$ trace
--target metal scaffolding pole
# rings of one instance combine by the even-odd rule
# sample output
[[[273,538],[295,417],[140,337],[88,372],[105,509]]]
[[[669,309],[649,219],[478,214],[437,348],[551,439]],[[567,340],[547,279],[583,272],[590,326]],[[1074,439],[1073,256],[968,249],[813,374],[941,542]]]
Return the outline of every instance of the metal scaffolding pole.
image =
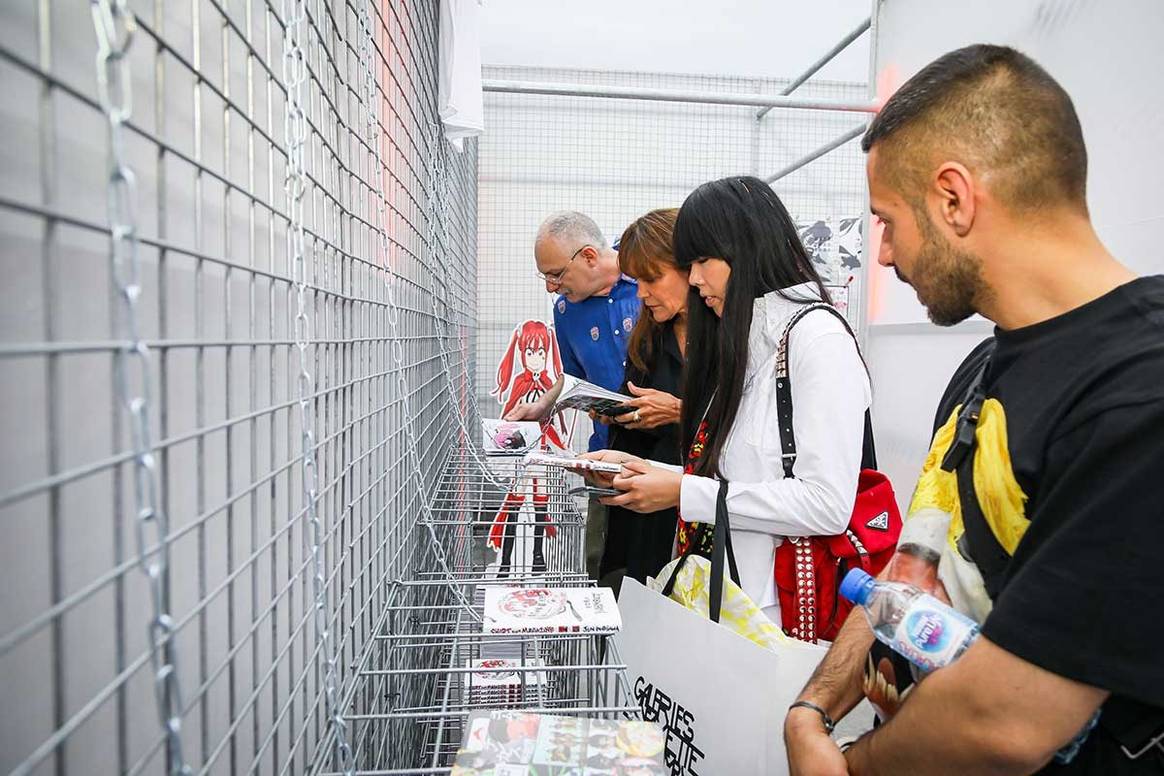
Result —
[[[592,97],[600,98],[749,106],[851,112],[872,113],[877,110],[874,101],[848,101],[821,99],[802,99],[779,95],[753,94],[723,94],[675,90],[531,82],[488,79],[483,82],[483,90],[487,92]]]
[[[781,92],[782,97],[789,95],[810,78],[871,27],[872,17],[868,17],[823,56],[811,65],[799,76],[795,79]],[[766,106],[756,113],[756,120],[762,119],[772,108]]]
[[[795,161],[764,179],[768,183],[772,183],[803,167],[850,141],[862,135],[867,127],[863,125],[858,125],[835,139]]]

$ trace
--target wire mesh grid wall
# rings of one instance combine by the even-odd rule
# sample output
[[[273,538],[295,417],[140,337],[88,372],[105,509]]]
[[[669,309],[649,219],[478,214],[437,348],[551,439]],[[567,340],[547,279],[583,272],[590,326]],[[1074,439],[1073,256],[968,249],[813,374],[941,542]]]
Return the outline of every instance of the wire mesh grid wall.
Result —
[[[1,771],[19,773],[157,773],[166,771],[296,773],[332,768],[341,760],[332,717],[362,713],[379,702],[354,670],[368,662],[397,584],[469,551],[463,526],[421,524],[421,515],[475,417],[476,154],[450,154],[436,131],[437,10],[435,2],[340,3],[245,0],[95,2],[97,26],[79,3],[19,0],[0,7],[0,87],[5,95],[0,175],[3,365],[0,578]],[[348,734],[358,766],[374,765],[382,745],[357,725]],[[141,503],[143,471],[157,486],[156,512]],[[140,371],[140,392],[127,402],[125,366]],[[432,605],[455,605],[455,586],[433,592]],[[300,83],[290,99],[288,72]]]
[[[862,114],[776,109],[758,121],[753,107],[502,93],[485,94],[487,132],[480,145],[480,211],[478,396],[483,412],[496,412],[491,379],[514,324],[528,318],[550,320],[552,298],[534,273],[532,246],[537,226],[550,212],[577,209],[592,216],[612,241],[631,220],[654,208],[678,206],[699,183],[732,174],[767,176],[866,121]],[[845,283],[852,276],[850,319],[860,320],[856,302],[861,298],[860,227],[865,210],[864,161],[857,143],[853,141],[773,184],[820,259],[828,282]],[[487,79],[667,89],[723,94],[754,93],[778,94],[789,82],[771,79],[569,69],[489,66],[484,69]],[[798,88],[795,96],[847,100],[865,99],[867,84],[811,81]]]

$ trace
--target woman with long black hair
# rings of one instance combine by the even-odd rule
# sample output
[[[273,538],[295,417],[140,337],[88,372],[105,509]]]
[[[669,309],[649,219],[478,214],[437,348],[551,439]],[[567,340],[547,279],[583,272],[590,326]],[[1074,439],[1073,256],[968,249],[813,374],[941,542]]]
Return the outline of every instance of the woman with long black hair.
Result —
[[[781,201],[768,185],[754,177],[731,177],[703,184],[688,196],[679,213],[674,234],[674,255],[678,266],[689,269],[688,337],[681,423],[686,463],[682,471],[614,451],[602,451],[592,456],[624,463],[623,473],[612,481],[623,493],[604,501],[639,512],[650,512],[676,505],[680,512],[676,549],[709,550],[720,478],[730,481],[726,500],[743,589],[774,623],[781,624],[774,574],[775,550],[786,537],[843,534],[853,509],[861,463],[865,413],[872,399],[867,373],[853,337],[842,322],[826,310],[809,312],[790,332],[788,367],[795,407],[792,424],[798,451],[792,478],[785,478],[782,465],[781,418],[776,404],[777,349],[786,325],[804,305],[830,300],[824,285],[800,242],[795,225]]]

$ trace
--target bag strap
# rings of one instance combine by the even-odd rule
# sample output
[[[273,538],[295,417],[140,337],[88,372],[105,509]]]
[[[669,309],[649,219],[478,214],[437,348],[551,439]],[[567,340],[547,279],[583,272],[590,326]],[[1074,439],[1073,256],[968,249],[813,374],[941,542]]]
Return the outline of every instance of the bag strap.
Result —
[[[715,622],[719,622],[722,603],[724,563],[725,555],[732,581],[739,587],[740,578],[731,539],[730,525],[726,501],[729,485],[729,481],[720,479],[716,505],[716,520],[713,533],[713,544],[711,562],[711,577],[709,595],[709,618]],[[693,541],[688,550],[680,557],[662,591],[664,596],[670,597],[674,590],[678,575],[688,558],[696,552],[697,543]]]
[[[961,463],[967,458],[976,446],[976,431],[982,407],[985,400],[985,378],[993,353],[993,347],[991,347],[986,357],[969,386],[963,399],[962,406],[956,422],[955,435],[942,461],[941,468],[948,472],[955,472]]]
[[[847,319],[832,304],[817,302],[801,307],[788,321],[782,333],[778,348],[776,367],[776,399],[780,431],[783,470],[786,478],[793,478],[797,451],[794,432],[792,395],[788,356],[791,330],[808,314],[817,310],[825,310],[840,320],[856,345],[856,337]],[[794,638],[816,643],[817,637],[816,607],[808,603],[817,597],[813,537],[789,537],[788,541],[794,546],[794,559],[796,566],[796,602],[799,615],[790,632]],[[865,411],[862,457],[862,469],[876,469],[876,456],[870,410]]]
[[[992,348],[967,390],[956,423],[954,438],[942,460],[941,469],[955,473],[960,506],[963,518],[964,533],[958,550],[977,567],[982,576],[986,592],[993,601],[1001,591],[1011,557],[995,536],[982,510],[974,485],[974,452],[977,445],[976,432],[985,398],[985,377],[991,360]]]
[[[871,416],[871,411],[867,409],[865,416],[865,428],[863,438],[862,460],[861,469],[867,469],[878,470],[878,465]]]
[[[732,544],[729,517],[726,501],[729,485],[728,481],[721,478],[717,495],[716,512],[713,539],[713,550],[711,562],[711,578],[709,596],[709,616],[712,621],[719,623],[723,594],[724,560],[726,555],[732,580],[739,587],[740,579]]]
[[[793,420],[793,406],[788,354],[791,331],[800,320],[813,311],[826,310],[840,320],[856,345],[856,336],[846,318],[833,305],[823,302],[817,302],[803,306],[794,314],[784,327],[778,347],[776,365],[776,401],[779,421],[783,471],[786,478],[792,478],[797,454]],[[863,440],[862,469],[876,469],[876,453],[870,411],[866,410]]]

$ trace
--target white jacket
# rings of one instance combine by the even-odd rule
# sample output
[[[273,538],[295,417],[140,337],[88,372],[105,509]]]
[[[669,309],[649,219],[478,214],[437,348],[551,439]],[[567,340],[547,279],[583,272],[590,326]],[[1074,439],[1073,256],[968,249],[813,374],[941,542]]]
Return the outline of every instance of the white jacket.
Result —
[[[810,312],[792,330],[789,345],[789,369],[794,409],[793,425],[798,453],[792,480],[783,478],[782,453],[775,389],[777,348],[786,323],[802,304],[820,300],[812,283],[784,290],[795,302],[772,292],[755,301],[748,351],[748,363],[739,410],[720,456],[720,469],[730,483],[727,499],[734,548],[744,591],[778,623],[778,604],[773,573],[775,551],[785,536],[835,535],[845,531],[854,505],[862,455],[864,415],[871,402],[870,381],[853,339],[839,320],[827,311]],[[683,475],[679,513],[689,522],[714,523],[718,481],[707,477]]]

